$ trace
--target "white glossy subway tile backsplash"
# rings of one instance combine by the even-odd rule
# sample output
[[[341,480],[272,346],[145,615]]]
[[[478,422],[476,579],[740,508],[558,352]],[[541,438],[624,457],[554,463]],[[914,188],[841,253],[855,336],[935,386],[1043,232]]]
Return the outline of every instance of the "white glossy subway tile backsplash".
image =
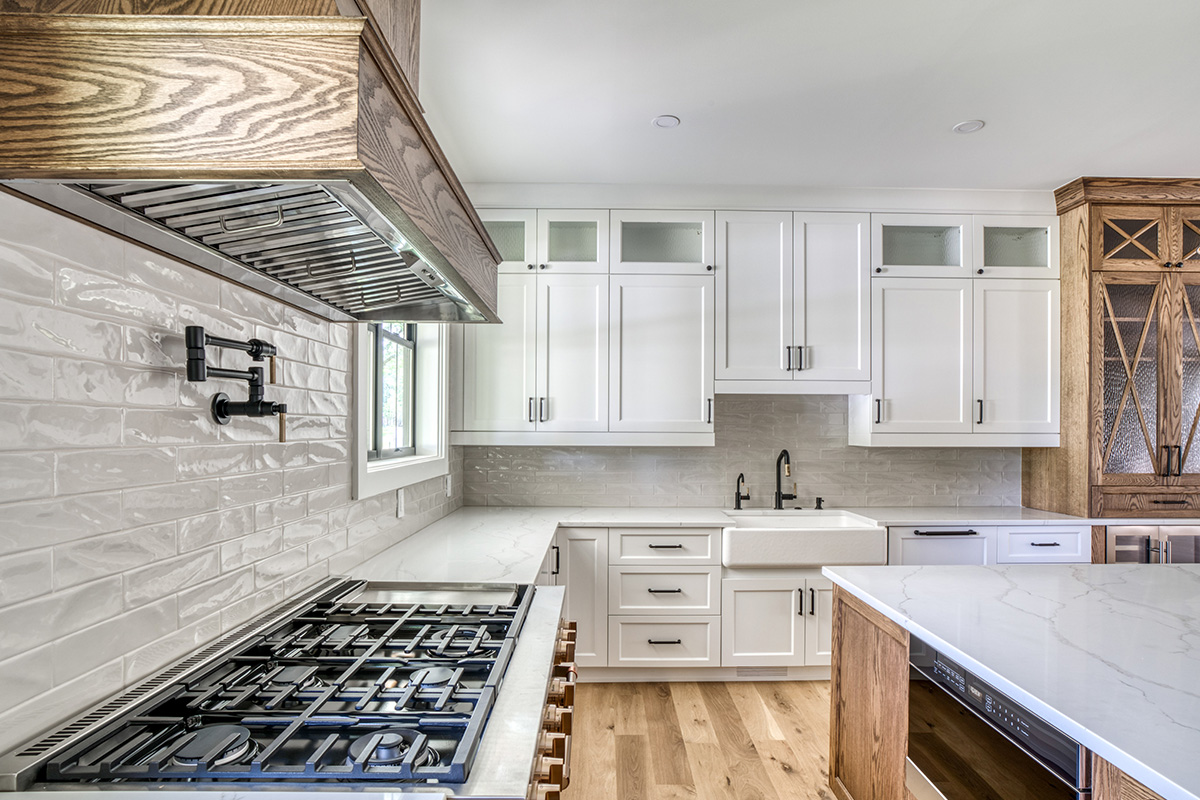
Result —
[[[0,192],[0,602],[0,750],[144,676],[330,574],[339,574],[462,505],[461,452],[452,450],[455,496],[446,498],[441,477],[407,488],[406,516],[397,519],[395,493],[357,502],[350,497],[350,331]],[[267,387],[267,398],[289,404],[288,442],[280,445],[275,419],[239,419],[221,428],[207,412],[213,393],[244,394],[244,385],[222,381],[186,382],[183,328],[190,323],[233,339],[262,338],[280,347],[279,384]],[[221,351],[218,363],[238,370],[248,367],[246,354]]]

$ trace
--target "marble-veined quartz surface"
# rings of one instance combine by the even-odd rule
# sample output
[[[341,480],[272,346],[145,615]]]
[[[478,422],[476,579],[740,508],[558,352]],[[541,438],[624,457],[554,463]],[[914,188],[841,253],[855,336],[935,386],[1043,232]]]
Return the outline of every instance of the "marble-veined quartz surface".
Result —
[[[350,571],[352,577],[374,580],[464,583],[494,582],[534,583],[558,525],[582,527],[724,527],[733,523],[718,509],[557,508],[551,507],[464,507],[437,521]]]
[[[1004,525],[1044,525],[1087,524],[1091,521],[1083,518],[1029,508],[1008,506],[991,507],[893,507],[851,508],[845,509],[875,521],[878,526],[901,526],[947,524]]]
[[[963,566],[827,567],[823,572],[831,580],[932,645],[1169,800],[1200,800],[1200,565],[1023,565],[986,567]]]

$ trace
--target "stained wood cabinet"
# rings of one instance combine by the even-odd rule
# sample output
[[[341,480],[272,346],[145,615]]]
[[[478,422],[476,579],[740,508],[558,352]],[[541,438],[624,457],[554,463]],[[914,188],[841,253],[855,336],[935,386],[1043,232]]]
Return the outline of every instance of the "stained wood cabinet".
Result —
[[[1062,371],[1062,446],[1056,450],[1028,449],[1023,455],[1023,505],[1081,516],[1193,516],[1200,507],[1200,445],[1195,434],[1200,414],[1200,187],[1200,182],[1182,179],[1121,179],[1083,178],[1056,190],[1062,235],[1063,351],[1067,354]]]

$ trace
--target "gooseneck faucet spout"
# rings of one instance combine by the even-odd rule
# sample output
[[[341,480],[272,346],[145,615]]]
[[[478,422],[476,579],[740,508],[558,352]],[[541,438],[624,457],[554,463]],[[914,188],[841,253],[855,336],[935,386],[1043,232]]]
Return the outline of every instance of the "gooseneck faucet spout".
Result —
[[[797,497],[793,488],[793,493],[784,493],[782,490],[782,475],[791,476],[790,465],[790,455],[786,449],[782,450],[777,458],[776,467],[776,484],[774,500],[774,508],[777,510],[783,510],[783,500],[793,500]],[[781,474],[781,465],[783,470]]]
[[[744,473],[739,473],[735,487],[735,497],[734,510],[742,510],[742,500],[750,500],[750,493],[744,492],[745,482]]]

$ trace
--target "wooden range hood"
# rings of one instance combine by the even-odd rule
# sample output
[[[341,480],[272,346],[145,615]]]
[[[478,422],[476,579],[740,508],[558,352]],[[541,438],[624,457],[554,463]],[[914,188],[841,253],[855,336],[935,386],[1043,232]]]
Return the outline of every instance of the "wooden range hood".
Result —
[[[370,18],[338,15],[338,4],[307,1],[289,7],[327,16],[272,16],[0,14],[0,181],[11,190],[337,322],[360,320],[496,322],[496,250],[427,125],[403,70]],[[199,8],[238,5],[196,2]]]

